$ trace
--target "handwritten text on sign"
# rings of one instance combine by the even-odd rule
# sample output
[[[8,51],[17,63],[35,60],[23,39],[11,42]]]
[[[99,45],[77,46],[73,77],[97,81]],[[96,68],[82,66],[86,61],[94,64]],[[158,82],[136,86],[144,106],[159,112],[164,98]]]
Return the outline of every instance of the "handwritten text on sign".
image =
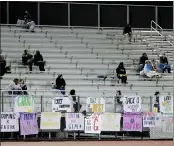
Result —
[[[140,113],[124,113],[123,122],[123,127],[124,131],[142,131],[142,114]]]
[[[14,111],[17,112],[34,112],[34,97],[30,96],[19,96],[15,97],[15,104]]]
[[[173,113],[171,114],[163,114],[162,117],[162,131],[165,132],[171,132],[173,135]]]
[[[103,113],[101,116],[102,124],[101,131],[120,131],[120,125],[121,113]]]
[[[124,112],[140,112],[141,110],[141,97],[137,96],[124,96],[123,99],[123,104]]]
[[[52,110],[53,112],[62,111],[71,112],[72,103],[69,97],[54,97],[52,100]]]
[[[38,134],[38,128],[37,117],[37,113],[20,113],[20,131],[21,135],[27,135]]]
[[[147,113],[143,113],[143,127],[161,127],[161,113],[149,112],[145,112]]]
[[[41,123],[40,129],[60,129],[60,125],[61,113],[59,112],[42,112],[41,115],[41,119],[40,123]]]
[[[160,111],[163,113],[173,113],[173,96],[161,96],[160,99]]]
[[[0,131],[3,132],[12,132],[19,131],[19,127],[18,116],[16,113],[10,112],[2,112],[1,115],[1,124]]]
[[[101,132],[101,114],[94,113],[90,116],[85,118],[85,133],[89,133],[100,134]]]
[[[71,131],[77,131],[84,130],[84,115],[81,113],[66,113],[66,130]]]
[[[86,108],[87,112],[94,112],[98,113],[101,112],[105,112],[105,99],[103,98],[92,97],[88,97],[87,100],[87,110]]]

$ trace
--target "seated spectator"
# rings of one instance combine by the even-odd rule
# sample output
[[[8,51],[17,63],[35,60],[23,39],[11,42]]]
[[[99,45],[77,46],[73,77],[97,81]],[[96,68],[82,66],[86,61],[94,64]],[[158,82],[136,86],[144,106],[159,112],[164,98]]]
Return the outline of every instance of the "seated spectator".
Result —
[[[141,72],[140,70],[140,75],[145,75],[150,78],[157,77],[161,77],[161,75],[153,69],[153,67],[151,61],[147,60],[146,59],[144,68]]]
[[[25,11],[24,20],[25,27],[31,31],[32,32],[34,32],[35,26],[35,24],[31,17],[31,16],[28,11]]]
[[[140,58],[139,63],[139,67],[140,71],[142,71],[145,65],[145,61],[148,60],[147,54],[145,53],[144,52]]]
[[[11,71],[10,66],[6,66],[6,62],[5,58],[1,53],[0,55],[0,76],[4,76],[5,73],[11,73],[11,72],[10,69]],[[1,78],[2,80],[2,77]]]
[[[132,29],[130,24],[129,24],[126,26],[125,27],[123,31],[123,35],[125,36],[128,35],[129,41],[130,42],[131,42],[132,36]]]
[[[33,55],[30,54],[28,50],[24,50],[24,53],[22,55],[22,64],[24,65],[28,65],[30,61],[31,58],[32,60]]]
[[[162,71],[163,74],[167,69],[168,73],[171,73],[171,68],[169,64],[168,65],[168,60],[165,54],[162,54],[164,55],[160,57],[160,65],[159,66]]]
[[[72,101],[73,107],[73,112],[80,112],[80,110],[82,106],[82,105],[78,103],[75,92],[74,88],[73,90],[70,91],[70,96],[71,94],[72,98],[73,103]]]
[[[118,79],[121,79],[121,82],[126,84],[127,83],[127,79],[126,68],[125,70],[123,62],[121,62],[116,70],[117,75]]]
[[[159,98],[160,94],[159,91],[156,91],[154,95],[155,97],[155,99],[153,107],[153,111],[156,112],[160,112],[160,107]]]
[[[35,66],[39,66],[39,70],[41,71],[45,71],[44,67],[45,63],[45,61],[43,61],[43,58],[40,52],[41,51],[36,51],[36,55],[35,53],[34,58],[31,59],[31,61],[29,61],[29,70],[32,71],[32,70],[33,61]]]
[[[63,78],[62,74],[59,74],[56,80],[56,89],[60,90],[63,95],[65,95],[65,89],[66,83],[64,79]]]
[[[9,86],[8,89],[9,87],[9,92],[7,92],[11,95],[22,95],[23,94],[22,89],[19,84],[19,79],[15,78],[12,83],[11,82]]]
[[[22,90],[24,95],[28,95],[27,90],[27,85],[25,84],[23,79],[20,79],[19,82],[19,84]]]
[[[154,71],[158,73],[159,72],[158,68],[158,64],[157,61],[153,60],[152,61],[152,67]]]

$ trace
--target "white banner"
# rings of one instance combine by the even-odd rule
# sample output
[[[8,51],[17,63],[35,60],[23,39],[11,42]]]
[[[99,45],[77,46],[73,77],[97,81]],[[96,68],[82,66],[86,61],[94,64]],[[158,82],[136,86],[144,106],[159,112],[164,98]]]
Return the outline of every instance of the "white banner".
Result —
[[[101,130],[102,131],[120,131],[120,127],[121,113],[103,113],[101,116],[102,125]]]
[[[161,113],[150,112],[147,112],[143,113],[143,127],[161,127],[162,122],[162,118]]]
[[[85,118],[85,133],[100,134],[101,132],[101,114],[97,113],[93,113],[92,115]]]
[[[14,104],[15,102],[14,108],[14,112],[32,112],[30,113],[34,112],[34,106],[35,108],[34,103],[34,97],[32,96],[28,96],[23,95],[15,97],[14,101],[15,100]]]
[[[64,111],[69,112],[73,112],[71,111],[72,109],[72,105],[73,107],[71,99],[68,97],[54,97],[52,100],[52,112]]]
[[[87,107],[86,111],[89,112],[93,112],[100,113],[105,112],[105,100],[102,96],[101,98],[97,97],[88,97],[87,100],[87,106],[85,107]]]
[[[173,96],[160,96],[159,100],[160,98],[160,112],[165,113],[173,113]]]
[[[9,112],[2,112],[1,115],[1,125],[0,132],[14,132],[19,131],[19,123],[18,119],[19,115],[17,113]]]
[[[84,115],[81,113],[67,113],[65,114],[66,120],[66,130],[69,131],[80,131],[84,130]]]
[[[42,112],[41,114],[40,129],[56,129],[54,130],[60,129],[60,125],[61,113],[59,112]]]
[[[124,96],[123,99],[123,106],[124,112],[141,112],[141,97],[137,96]]]
[[[162,132],[168,132],[171,133],[169,132],[173,133],[173,113],[171,114],[172,113],[168,114],[163,114],[162,117]]]

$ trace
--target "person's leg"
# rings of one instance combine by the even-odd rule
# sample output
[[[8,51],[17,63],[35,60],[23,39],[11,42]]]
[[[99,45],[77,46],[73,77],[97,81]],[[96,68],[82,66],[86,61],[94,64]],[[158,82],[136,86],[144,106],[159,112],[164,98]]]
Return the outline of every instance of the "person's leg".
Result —
[[[29,68],[30,73],[32,70],[32,68],[33,62],[31,61],[28,62]]]
[[[139,70],[142,71],[144,67],[144,65],[142,64],[139,65]]]
[[[168,73],[171,73],[171,69],[170,65],[168,65],[166,66]]]
[[[159,65],[161,70],[162,70],[162,73],[165,73],[163,72],[167,69],[165,69],[165,65],[163,64],[161,64]]]
[[[40,71],[45,71],[44,66],[44,62],[40,62],[38,63]]]
[[[129,41],[130,43],[132,39],[132,33],[128,33]]]
[[[59,89],[62,94],[65,95],[65,87],[62,87]]]

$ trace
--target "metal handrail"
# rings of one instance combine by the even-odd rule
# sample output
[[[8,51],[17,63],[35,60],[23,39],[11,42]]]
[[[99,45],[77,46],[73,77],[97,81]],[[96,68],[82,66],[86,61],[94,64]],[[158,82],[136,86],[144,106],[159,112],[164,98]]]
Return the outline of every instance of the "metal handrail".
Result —
[[[153,30],[157,32],[161,37],[162,35],[162,42],[163,40],[163,36],[164,38],[163,34],[163,30],[162,27],[157,24],[157,23],[152,20],[151,23],[151,35],[152,37],[152,32]],[[159,32],[157,29],[157,27],[159,27],[161,31]],[[156,28],[153,27],[153,24],[157,25],[156,26]]]

